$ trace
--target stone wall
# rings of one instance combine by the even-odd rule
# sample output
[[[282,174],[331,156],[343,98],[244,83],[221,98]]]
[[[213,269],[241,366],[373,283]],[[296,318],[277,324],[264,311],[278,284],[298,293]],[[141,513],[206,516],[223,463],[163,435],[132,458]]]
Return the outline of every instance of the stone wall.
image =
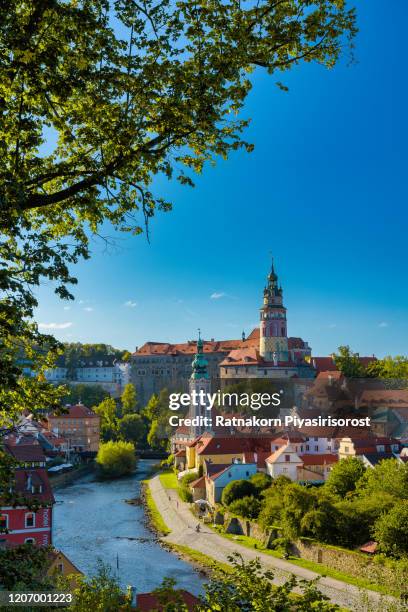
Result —
[[[292,544],[292,553],[297,556],[327,566],[331,568],[356,577],[361,576],[375,584],[382,584],[398,592],[403,590],[406,580],[408,569],[408,562],[404,568],[401,563],[388,559],[386,560],[378,556],[372,557],[366,554],[355,551],[349,551],[345,549],[324,545],[306,538],[301,538]]]
[[[53,473],[48,473],[49,478],[52,489],[56,489],[56,488],[70,484],[79,478],[85,475],[94,471],[94,463],[88,463],[79,467],[67,472],[54,475],[50,475]]]

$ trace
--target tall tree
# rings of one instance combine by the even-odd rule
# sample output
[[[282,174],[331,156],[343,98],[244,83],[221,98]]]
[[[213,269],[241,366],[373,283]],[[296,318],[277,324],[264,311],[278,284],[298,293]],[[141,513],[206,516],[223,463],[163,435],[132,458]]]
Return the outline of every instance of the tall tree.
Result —
[[[121,398],[122,410],[122,414],[130,414],[136,412],[138,406],[137,397],[135,386],[131,383],[128,383],[124,388]]]
[[[345,377],[352,378],[360,378],[366,376],[366,370],[360,360],[359,354],[352,351],[349,346],[340,346],[338,349],[338,354],[334,353],[332,357],[336,366],[342,373]]]
[[[59,347],[51,337],[41,333],[31,319],[38,301],[32,290],[43,281],[51,281],[60,298],[72,299],[68,284],[76,282],[69,269],[82,257],[89,258],[89,239],[108,222],[116,229],[133,234],[148,230],[148,222],[156,210],[168,211],[172,206],[151,188],[156,176],[175,177],[182,184],[193,185],[192,174],[201,172],[206,164],[239,148],[253,149],[242,134],[249,121],[240,114],[251,86],[250,73],[257,67],[279,75],[303,62],[316,62],[330,68],[335,65],[345,47],[351,48],[356,31],[354,10],[343,0],[261,0],[257,3],[183,0],[176,3],[166,0],[138,2],[134,0],[44,0],[37,2],[6,0],[2,3],[0,83],[0,386],[1,416],[11,409],[35,408],[50,402],[53,389],[40,380],[23,380],[16,356],[37,346],[35,372],[40,372],[50,348],[56,353]]]
[[[114,439],[115,441],[119,430],[119,421],[117,405],[114,399],[110,397],[108,397],[101,402],[95,409],[96,414],[100,415],[101,421],[101,436],[106,441]]]

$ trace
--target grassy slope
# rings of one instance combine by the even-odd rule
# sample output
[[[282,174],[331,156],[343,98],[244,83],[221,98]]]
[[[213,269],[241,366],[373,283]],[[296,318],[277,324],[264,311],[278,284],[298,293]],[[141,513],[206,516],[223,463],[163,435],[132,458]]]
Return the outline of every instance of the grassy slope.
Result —
[[[388,588],[382,585],[375,584],[363,578],[352,576],[318,563],[296,557],[290,556],[287,560],[293,564],[315,572],[323,576],[327,576],[358,587],[368,589],[384,594],[398,596],[398,593],[393,592]],[[226,538],[234,541],[248,548],[254,549],[274,557],[284,559],[282,553],[276,550],[266,549],[258,540],[246,536],[227,534],[217,529],[218,534]]]
[[[157,508],[150,490],[149,480],[143,481],[146,504],[149,517],[152,524],[155,529],[164,535],[168,535],[171,531],[167,526]]]
[[[179,488],[179,484],[177,480],[176,474],[172,471],[168,471],[162,472],[159,477],[162,484],[164,488],[169,489],[177,489]]]

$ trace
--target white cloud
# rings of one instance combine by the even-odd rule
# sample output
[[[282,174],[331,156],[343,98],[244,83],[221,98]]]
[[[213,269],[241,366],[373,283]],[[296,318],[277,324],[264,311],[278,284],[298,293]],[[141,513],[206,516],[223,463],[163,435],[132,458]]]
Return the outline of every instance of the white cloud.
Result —
[[[226,296],[226,293],[222,292],[215,292],[211,294],[210,299],[218,299],[222,298]]]
[[[39,323],[38,327],[42,329],[46,329],[50,330],[53,329],[57,330],[62,329],[66,329],[72,326],[74,324],[71,322],[57,323],[51,322],[53,323]]]
[[[389,326],[389,324],[387,322],[383,321],[384,322],[380,322],[378,326],[378,327],[383,328],[385,328]]]
[[[85,307],[83,310],[87,312],[93,312],[94,310],[94,308],[90,307]]]
[[[124,304],[125,307],[134,308],[137,306],[137,302],[131,300],[127,300]]]

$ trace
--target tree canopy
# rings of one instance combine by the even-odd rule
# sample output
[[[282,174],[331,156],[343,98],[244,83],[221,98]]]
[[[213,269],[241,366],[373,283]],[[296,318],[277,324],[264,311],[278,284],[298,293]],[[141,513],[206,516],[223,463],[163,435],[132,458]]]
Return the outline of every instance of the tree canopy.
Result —
[[[58,403],[58,392],[43,381],[41,375],[60,348],[50,335],[42,332],[32,320],[37,299],[32,289],[47,280],[61,298],[72,299],[69,285],[77,282],[70,269],[80,258],[90,256],[89,236],[102,233],[106,223],[129,234],[148,233],[148,222],[156,210],[168,211],[172,206],[152,185],[159,174],[193,186],[193,175],[218,158],[240,148],[253,149],[242,135],[249,121],[241,112],[251,86],[250,73],[257,67],[279,75],[303,62],[317,62],[331,69],[347,46],[350,50],[356,30],[354,10],[343,0],[262,0],[258,3],[184,0],[174,3],[169,1],[49,0],[35,2],[2,2],[0,86],[0,329],[0,401],[3,412]],[[16,355],[29,353],[35,345],[35,378],[23,379]]]

